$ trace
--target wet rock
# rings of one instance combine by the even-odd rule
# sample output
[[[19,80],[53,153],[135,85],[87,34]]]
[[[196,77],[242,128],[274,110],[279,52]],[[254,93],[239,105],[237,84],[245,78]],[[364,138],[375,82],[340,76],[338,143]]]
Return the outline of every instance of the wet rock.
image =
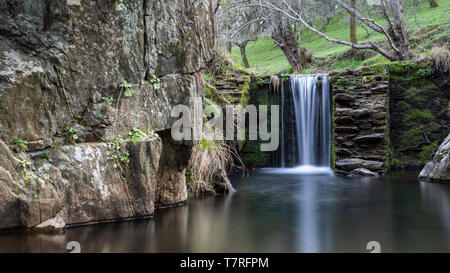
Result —
[[[28,151],[34,151],[43,150],[51,146],[52,144],[52,139],[49,138],[47,139],[32,141],[27,143]]]
[[[57,216],[42,223],[33,228],[33,232],[34,231],[42,233],[53,233],[58,232],[65,228],[66,225],[64,219],[59,215],[57,215]]]
[[[387,84],[381,83],[376,86],[370,89],[374,93],[387,93],[389,89],[389,85]]]
[[[359,132],[359,129],[357,127],[353,126],[339,126],[335,128],[335,132],[346,133],[355,133]]]
[[[350,141],[345,141],[347,142],[342,143],[342,145],[348,148],[354,147],[355,145],[355,143]]]
[[[385,112],[376,112],[378,113],[374,113],[374,118],[379,120],[384,119],[386,119],[387,115],[387,113]]]
[[[379,174],[371,171],[367,169],[363,168],[359,168],[354,170],[351,173],[351,175],[358,176],[377,177],[379,177]]]
[[[349,116],[339,116],[341,117],[336,117],[335,119],[335,123],[339,125],[345,125],[352,124],[356,121],[351,117]]]
[[[349,104],[355,100],[355,98],[349,95],[343,94],[338,94],[334,96],[334,100],[337,102],[345,104]]]
[[[376,127],[372,130],[376,133],[383,133],[387,132],[387,126],[378,126],[380,127]]]
[[[439,148],[431,162],[427,163],[423,170],[421,172],[419,176],[419,180],[428,181],[446,182],[450,182],[450,134],[444,141]]]
[[[335,153],[340,156],[345,157],[349,156],[351,155],[351,151],[347,149],[343,148],[337,148],[336,150],[335,148]]]
[[[357,109],[353,111],[353,116],[358,118],[362,118],[370,116],[371,112],[369,109]]]
[[[349,108],[336,108],[336,116],[351,116],[353,113],[354,112],[353,109]]]
[[[364,168],[368,169],[372,171],[381,171],[383,167],[383,162],[365,160],[357,158],[349,158],[341,160],[340,160],[336,162],[336,167],[345,171],[349,172],[355,170],[355,169]]]
[[[354,142],[359,143],[372,143],[382,141],[384,141],[384,134],[374,134],[370,135],[366,135],[357,137],[353,139]]]
[[[215,193],[224,194],[224,193],[233,192],[235,191],[227,175],[226,171],[222,169],[218,169],[215,175],[214,181],[213,182],[213,186]]]

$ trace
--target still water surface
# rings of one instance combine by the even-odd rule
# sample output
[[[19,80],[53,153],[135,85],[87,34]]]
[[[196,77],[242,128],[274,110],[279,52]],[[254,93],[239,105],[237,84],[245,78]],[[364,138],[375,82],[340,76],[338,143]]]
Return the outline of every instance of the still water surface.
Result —
[[[63,235],[26,234],[20,233],[0,234],[0,252],[67,252],[66,245],[69,241],[80,241],[82,252],[370,252],[365,248],[369,241],[380,241],[382,252],[450,252],[450,185],[423,183],[417,182],[415,174],[399,174],[385,178],[371,178],[349,179],[324,175],[301,175],[294,173],[284,173],[268,169],[252,172],[249,178],[233,177],[233,183],[238,192],[232,195],[190,200],[187,205],[155,211],[155,218],[131,222],[115,223],[67,229]]]

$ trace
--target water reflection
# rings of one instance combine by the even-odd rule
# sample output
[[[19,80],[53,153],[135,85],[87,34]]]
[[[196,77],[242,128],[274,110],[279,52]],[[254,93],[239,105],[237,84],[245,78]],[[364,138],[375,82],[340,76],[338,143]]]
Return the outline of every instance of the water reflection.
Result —
[[[366,245],[369,241],[380,241],[382,252],[450,252],[450,186],[416,182],[415,176],[403,174],[383,179],[347,179],[325,175],[304,175],[280,173],[264,170],[255,172],[248,178],[234,177],[233,182],[238,191],[234,195],[213,197],[190,201],[187,205],[157,211],[153,219],[68,229],[62,235],[0,234],[0,252],[67,252],[65,246],[70,241],[80,241],[82,252],[367,252]]]

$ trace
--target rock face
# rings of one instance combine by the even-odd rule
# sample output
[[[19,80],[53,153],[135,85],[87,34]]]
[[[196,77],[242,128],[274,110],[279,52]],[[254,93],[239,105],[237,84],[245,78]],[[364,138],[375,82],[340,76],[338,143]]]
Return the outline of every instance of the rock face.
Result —
[[[433,161],[427,163],[425,167],[421,172],[419,176],[419,180],[431,181],[446,182],[450,182],[450,133],[439,148],[434,157]]]
[[[150,128],[157,132],[171,127],[170,106],[188,102],[187,98],[204,89],[199,71],[213,58],[213,21],[210,0],[185,1],[181,0],[162,1],[136,0],[119,2],[106,0],[96,1],[73,1],[59,0],[51,1],[5,0],[0,2],[0,88],[0,138],[9,144],[13,138],[35,141],[53,137],[64,122],[83,115],[98,103],[94,97],[113,98],[112,108],[119,106],[118,117],[107,117],[115,111],[104,110],[104,118],[90,124],[92,131],[99,131],[101,124],[109,127],[103,140],[109,140],[119,133],[126,134],[130,127]],[[124,80],[131,84],[134,93],[132,98],[119,97],[121,90],[120,84]],[[148,81],[152,74],[161,79],[161,89],[157,90]],[[107,120],[116,119],[115,125],[111,127]]]
[[[335,163],[336,171],[341,174],[356,176],[373,176],[385,174],[386,169],[386,161],[388,153],[387,144],[387,140],[389,137],[388,125],[389,93],[388,76],[380,76],[379,72],[364,68],[357,71],[331,74],[332,84],[332,92],[334,100],[334,125]]]
[[[0,229],[36,226],[59,215],[66,225],[151,215],[156,206],[165,206],[185,201],[187,197],[184,172],[186,165],[182,158],[190,155],[190,143],[170,143],[170,129],[176,118],[171,117],[171,107],[180,104],[193,108],[193,97],[203,96],[205,84],[200,71],[213,59],[214,30],[211,0],[186,1],[182,0],[79,1],[67,0],[2,0],[0,4],[0,220]],[[116,168],[108,155],[108,144],[118,136],[126,136],[133,128],[156,131],[161,136],[134,143],[127,140],[121,144],[122,150],[129,153],[129,164]],[[8,146],[15,138],[29,141],[28,154],[22,153],[13,156]],[[77,131],[78,145],[73,145],[67,134],[69,127]],[[160,86],[154,83],[159,78]]]

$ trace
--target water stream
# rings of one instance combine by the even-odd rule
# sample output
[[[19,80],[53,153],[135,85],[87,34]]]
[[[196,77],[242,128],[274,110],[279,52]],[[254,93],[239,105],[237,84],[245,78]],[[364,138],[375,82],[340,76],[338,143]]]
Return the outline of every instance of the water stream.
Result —
[[[450,188],[446,185],[416,182],[416,174],[404,173],[384,178],[371,178],[349,179],[324,175],[303,175],[283,173],[268,169],[252,172],[249,178],[233,177],[232,181],[237,190],[236,194],[190,200],[187,205],[155,211],[155,218],[130,222],[105,224],[68,229],[63,235],[26,234],[20,233],[0,234],[0,252],[68,252],[65,245],[72,240],[80,242],[82,252],[367,252],[366,246],[369,241],[379,241],[382,252],[450,252]]]

